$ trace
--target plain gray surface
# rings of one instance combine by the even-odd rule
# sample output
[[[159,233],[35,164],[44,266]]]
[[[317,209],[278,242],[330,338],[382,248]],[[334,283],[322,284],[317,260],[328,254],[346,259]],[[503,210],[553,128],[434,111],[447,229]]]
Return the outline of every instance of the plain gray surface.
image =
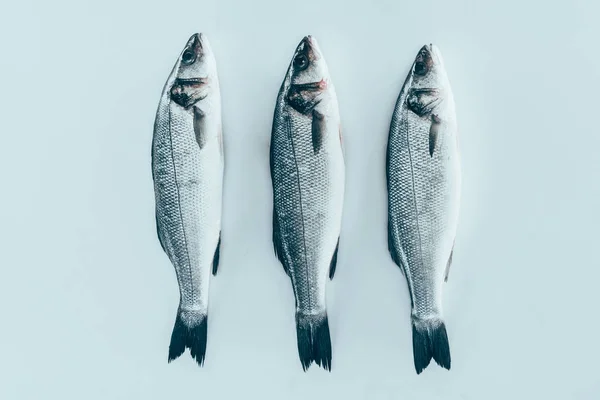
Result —
[[[0,269],[0,398],[5,399],[474,399],[600,399],[598,320],[600,264],[597,259],[600,147],[597,110],[600,85],[598,3],[593,1],[563,2],[521,1],[375,1],[370,3],[338,1],[127,1],[72,2],[39,0],[3,4],[0,19],[1,140]],[[304,34],[316,35],[328,63],[339,97],[347,164],[347,191],[337,273],[327,292],[333,347],[333,371],[329,374],[314,366],[304,374],[297,356],[292,288],[273,252],[271,241],[271,193],[268,154],[274,100],[295,47]],[[413,369],[408,290],[403,277],[388,255],[386,229],[385,148],[394,102],[418,48],[433,41],[442,51],[457,103],[463,171],[463,192],[460,226],[444,303],[452,356],[451,372],[432,365],[419,377]],[[156,238],[150,160],[152,128],[162,86],[188,37],[197,30],[207,33],[217,57],[222,88],[226,161],[221,269],[211,284],[208,350],[205,368],[199,369],[187,354],[167,365],[167,350],[179,296],[174,271]]]

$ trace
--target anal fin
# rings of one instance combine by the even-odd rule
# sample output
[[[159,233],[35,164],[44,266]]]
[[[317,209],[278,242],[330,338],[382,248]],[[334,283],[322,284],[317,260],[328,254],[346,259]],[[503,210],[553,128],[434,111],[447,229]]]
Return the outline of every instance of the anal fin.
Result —
[[[330,264],[329,275],[330,280],[332,280],[335,274],[337,264],[337,260],[339,244],[339,236],[338,239],[335,250],[332,257]]]
[[[279,225],[277,215],[275,209],[273,209],[273,225],[272,229],[273,231],[273,241],[274,251],[276,256],[282,265],[285,272],[290,277],[290,272],[286,262],[284,249],[279,230]]]
[[[213,259],[213,264],[212,273],[214,277],[217,273],[219,265],[220,257],[221,236],[221,233],[219,233],[219,237],[217,245],[215,251]]]
[[[403,267],[400,258],[397,253],[394,246],[392,233],[391,226],[391,221],[388,221],[388,250],[393,261],[400,269],[404,275],[406,275]]]
[[[159,240],[161,246],[164,252],[166,252],[166,249],[162,238],[160,232],[158,219],[158,215],[155,215],[156,226],[157,236]]]
[[[445,271],[444,278],[444,282],[447,282],[449,273],[450,267],[452,263],[454,247],[454,243],[448,259]]]

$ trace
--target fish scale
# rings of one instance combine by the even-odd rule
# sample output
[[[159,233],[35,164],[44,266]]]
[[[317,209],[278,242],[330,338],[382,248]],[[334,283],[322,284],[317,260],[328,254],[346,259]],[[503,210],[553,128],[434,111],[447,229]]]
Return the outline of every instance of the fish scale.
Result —
[[[398,229],[397,239],[406,255],[415,308],[415,315],[424,319],[441,313],[441,282],[427,266],[441,263],[445,265],[442,255],[451,249],[444,249],[444,243],[439,239],[445,228],[444,216],[446,212],[443,192],[447,192],[447,169],[443,168],[440,158],[443,149],[432,158],[428,153],[429,140],[428,135],[429,126],[420,123],[416,115],[404,110],[404,123],[399,125],[399,135],[392,150],[401,170],[413,170],[409,173],[398,175],[398,184],[392,186],[392,192],[403,193],[407,201],[393,202],[391,207]]]
[[[295,160],[298,170],[298,179],[284,180],[284,185],[299,185],[298,198],[303,234],[296,236],[299,260],[291,264],[291,269],[293,284],[296,288],[299,302],[297,309],[307,314],[317,314],[325,310],[325,301],[323,288],[325,283],[326,269],[317,267],[321,264],[328,266],[327,256],[331,256],[327,251],[323,251],[322,247],[327,244],[323,238],[327,234],[325,230],[328,225],[327,214],[323,209],[327,204],[326,199],[329,195],[329,185],[327,181],[327,165],[325,152],[315,157],[310,138],[310,122],[306,118],[290,116],[292,130],[299,133],[292,138],[291,145],[295,154]]]

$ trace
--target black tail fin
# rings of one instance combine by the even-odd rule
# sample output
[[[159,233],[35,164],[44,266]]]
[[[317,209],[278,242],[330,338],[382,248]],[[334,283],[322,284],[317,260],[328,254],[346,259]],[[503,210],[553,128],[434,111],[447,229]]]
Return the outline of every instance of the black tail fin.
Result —
[[[168,360],[169,363],[182,355],[186,348],[190,348],[190,354],[201,367],[203,365],[206,351],[207,335],[207,314],[199,314],[195,312],[191,313],[184,310],[182,319],[182,311],[178,311],[170,342]]]
[[[420,374],[429,364],[432,358],[435,360],[438,365],[449,370],[451,365],[451,358],[446,328],[444,322],[439,319],[433,319],[423,320],[413,318],[412,322],[414,363],[417,374]]]
[[[327,314],[325,313],[314,315],[307,315],[300,313],[296,313],[297,340],[299,356],[304,371],[306,371],[313,361],[326,370],[331,371],[331,366],[332,352]]]

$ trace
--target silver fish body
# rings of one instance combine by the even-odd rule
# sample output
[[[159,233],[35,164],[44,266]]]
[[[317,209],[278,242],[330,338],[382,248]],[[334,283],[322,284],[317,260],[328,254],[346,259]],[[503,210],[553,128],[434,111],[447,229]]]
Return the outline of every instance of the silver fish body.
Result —
[[[174,266],[180,291],[180,302],[169,348],[169,362],[177,358],[189,347],[192,356],[200,366],[204,363],[206,348],[209,283],[211,270],[216,273],[218,264],[220,241],[223,175],[224,164],[221,127],[221,101],[215,60],[206,36],[196,33],[189,40],[180,55],[164,87],[156,115],[152,148],[152,168],[155,193],[157,233],[163,249]]]
[[[340,120],[336,95],[324,58],[315,39],[307,35],[299,44],[278,95],[271,138],[271,173],[274,197],[273,224],[273,241],[276,254],[290,278],[296,302],[296,320],[299,357],[305,371],[313,361],[327,370],[331,369],[331,347],[325,299],[327,277],[333,278],[337,259],[337,247],[340,233],[345,181],[345,171],[340,130]]]
[[[442,310],[442,288],[450,267],[458,221],[461,179],[454,100],[441,55],[436,46],[429,45],[423,47],[418,54],[399,96],[393,116],[389,135],[387,161],[388,207],[388,236],[389,250],[394,261],[403,271],[408,283],[412,306],[413,350],[415,368],[418,374],[429,365],[431,358],[444,368],[450,369],[450,350]]]

